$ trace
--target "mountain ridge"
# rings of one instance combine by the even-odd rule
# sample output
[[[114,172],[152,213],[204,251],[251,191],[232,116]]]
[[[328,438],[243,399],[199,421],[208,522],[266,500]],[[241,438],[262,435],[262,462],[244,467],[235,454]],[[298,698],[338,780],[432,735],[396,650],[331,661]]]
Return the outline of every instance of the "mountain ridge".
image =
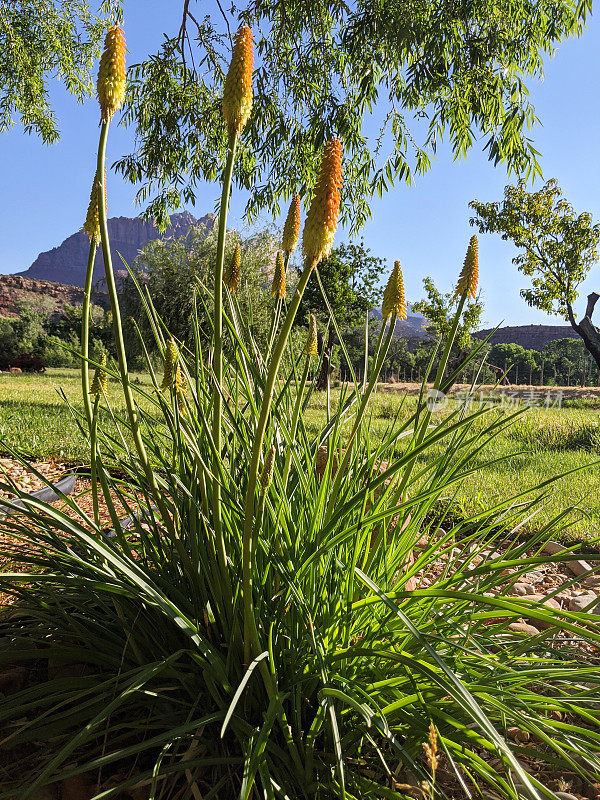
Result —
[[[107,220],[109,235],[111,242],[111,252],[114,273],[124,268],[121,257],[129,264],[133,263],[140,250],[150,242],[160,238],[173,238],[186,235],[192,227],[204,226],[210,228],[214,222],[214,215],[208,214],[198,219],[187,211],[171,215],[171,224],[162,235],[153,222],[143,220],[139,217],[112,217]],[[14,274],[21,277],[79,287],[84,286],[89,250],[89,237],[81,230],[66,238],[62,243],[51,249],[40,253],[28,269]],[[97,249],[94,270],[94,281],[101,280],[104,274],[104,264],[101,248]]]

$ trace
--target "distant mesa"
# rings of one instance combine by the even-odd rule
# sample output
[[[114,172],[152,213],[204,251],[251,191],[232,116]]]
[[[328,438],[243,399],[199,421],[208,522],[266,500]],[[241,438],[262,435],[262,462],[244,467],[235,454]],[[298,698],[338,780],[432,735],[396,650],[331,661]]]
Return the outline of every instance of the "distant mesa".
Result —
[[[108,229],[111,242],[113,269],[116,273],[124,269],[122,257],[130,266],[142,248],[158,238],[177,237],[187,234],[192,226],[196,227],[201,225],[212,227],[215,218],[210,214],[198,219],[188,212],[183,212],[171,215],[171,224],[162,235],[152,221],[145,221],[140,218],[114,217],[108,220]],[[72,286],[82,287],[84,283],[89,249],[89,239],[82,230],[66,238],[59,246],[48,251],[41,253],[27,270],[17,274],[26,278],[55,282]],[[101,248],[97,250],[94,272],[94,282],[100,281],[104,274],[104,265]]]
[[[504,343],[521,345],[524,349],[541,351],[553,341],[564,338],[579,338],[577,334],[570,325],[561,326],[557,325],[540,325],[507,326],[499,328],[492,333],[492,329],[480,330],[473,335],[483,340],[491,333],[490,344],[504,344]]]

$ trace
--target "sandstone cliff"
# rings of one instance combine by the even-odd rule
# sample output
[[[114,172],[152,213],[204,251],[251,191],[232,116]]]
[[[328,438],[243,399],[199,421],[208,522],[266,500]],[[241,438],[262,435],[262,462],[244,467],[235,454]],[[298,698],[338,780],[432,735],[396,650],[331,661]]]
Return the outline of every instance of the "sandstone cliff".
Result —
[[[20,303],[24,303],[30,308],[45,316],[58,317],[66,305],[75,306],[81,306],[83,301],[83,292],[81,288],[48,281],[32,279],[19,275],[0,275],[0,317],[18,317]],[[108,306],[108,298],[106,294],[94,291],[93,296],[93,302],[97,305]]]
[[[563,338],[578,338],[578,334],[569,326],[557,326],[541,325],[509,326],[500,328],[492,335],[490,340],[491,344],[504,343],[511,343],[520,345],[526,349],[531,349],[540,351],[551,342]],[[475,336],[482,339],[488,336],[491,329],[476,331]]]
[[[177,237],[187,234],[191,226],[202,224],[212,226],[213,218],[210,214],[197,220],[189,211],[171,215],[171,226],[161,235],[153,223],[139,218],[116,217],[108,219],[108,228],[111,241],[111,250],[114,272],[124,269],[120,254],[128,264],[132,264],[140,249],[156,238]],[[81,231],[68,237],[58,246],[39,255],[30,267],[19,275],[28,278],[56,282],[73,286],[83,286],[84,282],[89,249],[89,240],[85,232]],[[97,251],[94,272],[94,281],[100,281],[104,273],[104,265],[100,247]]]

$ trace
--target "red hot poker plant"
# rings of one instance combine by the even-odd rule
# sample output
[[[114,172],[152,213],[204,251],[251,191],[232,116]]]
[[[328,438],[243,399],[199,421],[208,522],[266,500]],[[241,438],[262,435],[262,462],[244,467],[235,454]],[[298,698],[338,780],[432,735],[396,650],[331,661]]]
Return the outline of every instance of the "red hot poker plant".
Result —
[[[342,148],[340,140],[336,138],[329,141],[326,146],[322,158],[321,167],[314,194],[306,219],[303,236],[303,250],[306,264],[312,266],[316,265],[330,254],[332,248],[339,215],[343,177],[342,168]]]
[[[107,122],[111,120],[114,114],[121,106],[124,100],[126,80],[125,59],[126,47],[124,33],[118,24],[108,31],[105,41],[105,48],[101,58],[97,84],[98,99],[100,104],[102,121]]]

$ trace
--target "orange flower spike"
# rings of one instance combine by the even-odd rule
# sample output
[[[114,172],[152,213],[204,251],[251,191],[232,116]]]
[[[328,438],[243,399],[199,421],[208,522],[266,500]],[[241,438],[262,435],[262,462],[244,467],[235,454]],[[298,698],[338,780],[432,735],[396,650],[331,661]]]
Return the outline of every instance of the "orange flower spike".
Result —
[[[252,109],[253,97],[252,77],[253,71],[253,42],[252,31],[247,25],[243,24],[236,33],[231,60],[224,86],[222,105],[222,111],[230,136],[241,131],[247,122]]]
[[[329,141],[325,147],[314,194],[305,223],[303,235],[303,245],[304,257],[307,264],[314,267],[331,253],[339,216],[342,182],[342,148],[340,140],[336,138]]]
[[[296,248],[299,240],[300,226],[300,198],[299,194],[295,194],[290,205],[283,231],[282,244],[282,248],[288,257]]]
[[[97,90],[101,111],[102,122],[107,122],[111,120],[114,114],[122,105],[124,100],[126,83],[125,55],[126,49],[124,31],[117,24],[108,31],[105,41],[105,48],[101,58],[97,83]]]
[[[236,293],[238,287],[239,281],[241,261],[241,248],[239,243],[236,245],[234,253],[229,263],[223,279],[225,285],[231,293]]]
[[[470,240],[462,270],[460,274],[455,292],[455,298],[464,295],[475,299],[477,290],[479,270],[478,261],[478,242],[477,238],[474,234]]]
[[[282,300],[286,295],[286,278],[284,256],[283,251],[277,251],[276,262],[274,275],[271,288],[271,296]]]
[[[403,278],[400,262],[396,261],[389,279],[384,291],[382,303],[382,318],[385,320],[394,313],[397,315],[398,319],[403,320],[407,318],[407,311]]]

